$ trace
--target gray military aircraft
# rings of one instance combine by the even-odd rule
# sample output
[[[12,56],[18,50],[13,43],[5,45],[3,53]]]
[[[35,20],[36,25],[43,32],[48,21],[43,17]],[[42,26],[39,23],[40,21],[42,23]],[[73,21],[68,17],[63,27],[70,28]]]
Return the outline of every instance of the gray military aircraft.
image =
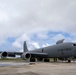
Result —
[[[24,48],[24,51],[22,52],[5,52],[7,51],[3,52],[1,50],[0,54],[1,58],[4,58],[8,56],[9,57],[15,57],[15,55],[20,55],[22,59],[27,60],[27,59],[31,61],[29,62],[33,61],[31,62],[40,61],[48,62],[51,60],[48,58],[54,58],[55,63],[57,60],[57,59],[64,60],[68,60],[66,61],[71,62],[71,58],[72,59],[76,58],[76,43],[70,42],[64,42],[66,43],[62,42],[65,40],[63,38],[62,40],[58,40],[55,45],[49,46],[42,48],[37,49],[29,51],[27,48],[26,41],[24,41],[24,46],[23,44]]]

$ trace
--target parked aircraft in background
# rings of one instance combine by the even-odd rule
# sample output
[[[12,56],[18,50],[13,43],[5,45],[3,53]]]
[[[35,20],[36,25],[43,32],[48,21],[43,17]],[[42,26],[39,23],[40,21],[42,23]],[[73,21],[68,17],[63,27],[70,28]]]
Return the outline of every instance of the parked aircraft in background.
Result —
[[[15,55],[20,55],[22,59],[27,60],[27,59],[31,61],[29,62],[33,61],[31,62],[40,61],[48,62],[51,60],[48,58],[54,58],[55,63],[57,60],[57,59],[64,60],[68,60],[66,61],[71,62],[72,59],[76,58],[76,43],[70,42],[64,42],[66,43],[62,42],[65,40],[63,38],[62,40],[58,40],[55,45],[49,46],[42,48],[37,49],[30,51],[27,49],[26,41],[24,41],[24,51],[22,52],[5,52],[7,51],[3,52],[1,50],[0,54],[1,58],[10,57],[15,57]]]

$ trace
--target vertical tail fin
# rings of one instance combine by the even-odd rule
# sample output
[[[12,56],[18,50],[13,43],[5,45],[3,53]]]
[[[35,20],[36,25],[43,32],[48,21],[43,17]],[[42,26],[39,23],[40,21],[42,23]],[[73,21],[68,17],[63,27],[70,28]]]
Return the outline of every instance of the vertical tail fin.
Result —
[[[23,44],[24,52],[27,52],[28,51],[26,43],[26,41],[24,41],[24,46]]]

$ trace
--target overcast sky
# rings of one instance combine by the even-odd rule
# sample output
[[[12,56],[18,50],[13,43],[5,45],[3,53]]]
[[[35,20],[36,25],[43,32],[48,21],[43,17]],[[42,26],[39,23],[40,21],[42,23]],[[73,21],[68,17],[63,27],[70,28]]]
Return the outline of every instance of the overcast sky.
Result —
[[[26,40],[28,45],[28,49],[32,50],[31,49],[43,47],[49,45],[55,44],[56,41],[60,39],[67,39],[64,41],[71,41],[76,42],[76,0],[0,0],[0,51],[22,51],[22,49],[23,41]]]

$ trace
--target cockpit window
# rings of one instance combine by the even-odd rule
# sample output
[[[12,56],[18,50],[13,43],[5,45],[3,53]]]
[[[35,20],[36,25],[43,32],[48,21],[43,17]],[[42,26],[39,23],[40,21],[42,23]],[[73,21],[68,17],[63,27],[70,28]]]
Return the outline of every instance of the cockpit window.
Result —
[[[76,46],[76,44],[73,44],[73,46]]]

